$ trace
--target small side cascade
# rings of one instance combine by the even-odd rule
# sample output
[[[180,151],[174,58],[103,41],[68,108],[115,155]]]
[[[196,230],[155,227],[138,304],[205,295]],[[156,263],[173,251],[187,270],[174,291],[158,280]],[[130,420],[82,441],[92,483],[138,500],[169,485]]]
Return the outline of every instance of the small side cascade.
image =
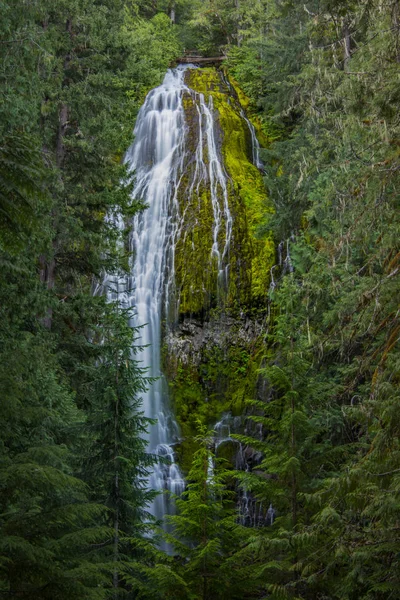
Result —
[[[219,159],[217,151],[214,133],[213,102],[212,96],[210,96],[208,107],[204,100],[204,94],[199,94],[201,114],[205,117],[208,154],[208,158],[209,164],[208,169],[214,218],[213,243],[211,254],[217,257],[219,278],[223,278],[226,285],[228,274],[228,265],[223,269],[224,260],[228,255],[232,229],[232,217],[229,207],[227,185],[227,175],[224,171],[223,166]],[[224,246],[221,251],[219,247],[219,234],[222,222],[221,216],[222,214],[218,193],[219,188],[222,190],[223,204],[223,209],[225,220],[225,237]]]
[[[209,485],[213,483],[214,477],[214,464],[213,459],[210,455],[208,458],[207,478],[207,484]]]
[[[233,417],[231,413],[229,412],[223,414],[220,420],[215,425],[213,429],[214,433],[214,440],[216,452],[221,444],[225,442],[238,443],[235,439],[231,437],[231,433],[238,433],[240,427],[241,421],[241,417]]]
[[[254,430],[254,425],[260,425],[252,423],[248,420],[243,423],[243,417],[234,417],[228,412],[223,414],[220,420],[213,426],[213,449],[217,458],[222,456],[225,458],[229,457],[232,465],[239,471],[251,472],[260,462],[262,458],[261,453],[255,451],[231,436],[242,432],[244,424],[245,431],[250,426],[252,435],[262,438],[262,431],[258,429]],[[244,526],[249,527],[262,527],[271,525],[274,523],[276,512],[271,503],[267,509],[262,503],[257,500],[251,492],[240,486],[236,486],[237,502],[238,522]],[[209,464],[209,478],[212,478],[214,466]]]
[[[218,152],[215,131],[215,120],[213,100],[211,94],[207,103],[202,93],[197,93],[187,87],[186,90],[194,100],[198,117],[198,141],[195,153],[195,169],[189,192],[189,197],[195,190],[198,195],[201,184],[206,181],[210,190],[214,220],[213,225],[213,242],[210,255],[215,258],[217,262],[219,284],[226,288],[228,283],[229,271],[229,252],[232,233],[233,220],[229,206],[228,193],[228,177]],[[221,228],[224,228],[224,235],[221,236]],[[223,244],[220,242],[223,237]]]
[[[289,239],[283,240],[278,244],[277,249],[277,254],[278,262],[271,267],[270,272],[270,282],[269,293],[273,292],[279,283],[283,276],[289,273],[293,273],[294,269],[293,264],[290,253],[290,241],[294,241],[294,236],[292,235]],[[274,274],[276,269],[278,272],[278,278],[276,279]]]
[[[293,265],[290,254],[290,244],[291,238],[281,241],[278,246],[278,265],[282,271],[282,275],[285,275],[287,272],[292,273],[294,269],[293,270]]]
[[[264,164],[260,158],[260,145],[256,135],[255,129],[253,125],[246,115],[245,111],[241,108],[240,114],[247,124],[250,132],[252,145],[252,159],[253,163],[259,170],[264,171]]]
[[[249,129],[251,137],[252,151],[252,162],[260,171],[264,171],[265,167],[263,163],[260,158],[260,145],[258,139],[256,135],[255,127],[247,116],[246,113],[242,107],[240,107],[240,114],[243,119],[246,123]],[[224,82],[231,91],[233,96],[235,96],[235,92],[228,78],[222,72],[222,77]]]

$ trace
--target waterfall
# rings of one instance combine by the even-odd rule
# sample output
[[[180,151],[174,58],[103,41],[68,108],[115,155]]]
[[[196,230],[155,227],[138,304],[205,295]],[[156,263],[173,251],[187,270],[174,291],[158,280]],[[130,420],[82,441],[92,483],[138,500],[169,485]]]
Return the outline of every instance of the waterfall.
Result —
[[[248,118],[244,110],[241,108],[240,114],[247,124],[250,132],[252,144],[252,161],[255,166],[263,172],[265,168],[264,165],[260,158],[260,145],[257,138],[254,126]]]
[[[173,312],[175,299],[174,264],[176,243],[181,235],[184,218],[178,200],[178,194],[185,185],[185,194],[190,194],[205,181],[210,191],[214,219],[213,228],[213,243],[209,253],[218,264],[218,280],[226,286],[229,264],[229,249],[232,227],[232,219],[229,208],[227,186],[228,176],[219,157],[214,127],[214,111],[211,96],[207,104],[203,95],[190,90],[184,83],[185,72],[190,66],[181,67],[168,71],[162,84],[150,92],[139,112],[134,132],[135,140],[127,152],[125,160],[135,180],[133,199],[142,199],[148,207],[134,219],[131,246],[133,257],[131,276],[125,286],[128,305],[135,308],[134,326],[142,326],[138,343],[144,347],[138,359],[154,380],[143,397],[144,415],[158,420],[150,429],[148,437],[149,451],[160,457],[151,474],[149,483],[152,489],[180,494],[184,488],[184,481],[174,456],[174,444],[179,441],[179,429],[169,405],[167,385],[161,369],[162,322]],[[187,131],[183,101],[184,94],[189,94],[194,99],[198,116],[198,137],[195,157],[187,150]],[[149,510],[158,520],[173,510],[167,494],[158,494]],[[195,160],[195,167],[189,190],[183,182],[187,166]]]
[[[208,169],[212,204],[214,216],[213,238],[212,255],[216,256],[218,263],[218,275],[226,286],[228,275],[228,265],[223,270],[223,263],[228,254],[232,228],[232,217],[229,209],[227,185],[227,177],[222,164],[219,160],[214,132],[213,106],[213,99],[210,95],[208,106],[205,102],[203,93],[199,97],[200,110],[199,117],[199,129],[202,129],[202,117],[205,117],[207,146],[209,165]],[[222,222],[222,210],[225,217],[225,240],[222,253],[219,246],[219,235]],[[222,190],[223,206],[220,205],[219,190]],[[198,143],[203,143],[201,138]]]
[[[129,276],[108,275],[103,285],[111,299],[118,299],[123,306],[134,310],[130,325],[139,328],[139,337],[135,343],[143,348],[135,357],[146,370],[152,382],[143,397],[143,407],[145,416],[157,420],[150,428],[147,437],[149,452],[158,457],[149,478],[148,485],[159,493],[148,510],[161,522],[165,515],[173,513],[174,505],[166,491],[179,495],[184,489],[184,480],[176,460],[174,448],[180,440],[180,432],[169,403],[168,386],[162,371],[161,347],[167,330],[179,312],[180,292],[175,283],[175,252],[179,240],[184,240],[188,230],[185,217],[194,199],[200,203],[204,189],[208,190],[211,214],[209,246],[210,265],[215,265],[216,288],[222,299],[228,286],[233,218],[230,211],[229,198],[232,186],[221,156],[221,144],[212,94],[206,96],[189,88],[185,82],[185,71],[195,67],[188,65],[169,70],[162,84],[149,93],[137,117],[133,143],[126,153],[125,161],[134,181],[132,199],[144,201],[146,208],[134,218],[130,235],[131,267]],[[241,114],[252,132],[254,162],[259,165],[257,141],[250,123],[242,110]],[[220,443],[226,435],[230,442],[236,443],[225,430],[228,418],[220,422]],[[187,124],[185,114],[185,101],[189,98],[193,108],[191,122]],[[122,231],[126,225],[121,217],[116,217],[116,224]],[[210,478],[213,466],[209,464]]]
[[[185,157],[185,122],[182,101],[183,80],[184,70],[168,71],[162,85],[149,93],[139,113],[134,133],[136,139],[126,154],[126,162],[135,179],[133,198],[144,200],[148,207],[134,219],[131,247],[133,252],[131,305],[135,307],[136,314],[133,325],[142,326],[139,343],[145,347],[137,358],[147,368],[149,376],[155,379],[143,397],[143,406],[146,417],[157,418],[156,424],[150,427],[148,439],[150,452],[159,457],[150,476],[150,487],[161,492],[168,491],[178,495],[184,490],[184,480],[175,459],[173,446],[179,439],[179,430],[169,405],[167,385],[161,370],[161,327],[165,304],[170,297],[167,288],[171,281],[173,266],[169,260],[178,223],[176,195]],[[169,495],[162,493],[157,496],[149,510],[158,519],[171,512]]]
[[[213,427],[212,446],[217,460],[220,456],[221,448],[226,458],[226,450],[230,447],[233,452],[228,452],[228,460],[230,459],[233,467],[238,471],[250,472],[258,465],[262,458],[262,454],[236,439],[234,435],[242,433],[243,429],[243,417],[235,417],[229,412],[223,414],[220,420]],[[276,512],[271,502],[267,511],[262,503],[249,491],[242,485],[236,485],[237,511],[237,519],[240,524],[247,527],[262,527],[274,524]],[[253,430],[255,424],[252,420],[247,420],[247,427],[252,429],[252,435],[258,433],[257,437],[261,440],[263,436],[261,423],[261,429],[257,432]],[[214,466],[211,460],[208,469],[208,480],[211,481],[214,473]]]

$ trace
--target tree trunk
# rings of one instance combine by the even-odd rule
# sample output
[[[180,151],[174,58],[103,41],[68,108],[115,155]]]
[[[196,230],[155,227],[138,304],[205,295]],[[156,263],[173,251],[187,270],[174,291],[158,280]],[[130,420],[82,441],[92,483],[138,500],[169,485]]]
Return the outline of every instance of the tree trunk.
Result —
[[[295,404],[294,390],[295,384],[293,364],[294,344],[293,338],[291,338],[291,392],[292,390],[291,399],[291,411],[292,415],[291,434],[291,453],[293,457],[296,455],[296,435],[294,423],[293,419],[296,407]],[[297,481],[295,471],[292,474],[292,488],[291,492],[292,514],[292,520],[294,526],[297,521]]]
[[[119,424],[119,359],[117,354],[115,359],[116,365],[116,378],[115,382],[116,386],[116,400],[114,416],[114,484],[115,488],[114,492],[115,496],[114,534],[114,569],[113,578],[114,598],[118,597],[118,590],[119,583],[118,568],[117,568],[119,556],[119,529],[120,525],[119,514],[120,501],[119,478],[119,446],[118,442]]]
[[[347,19],[345,19],[343,23],[343,29],[342,29],[344,44],[344,56],[343,67],[345,71],[347,71],[349,62],[351,57],[351,40],[349,24]]]
[[[64,102],[61,106],[59,114],[59,123],[57,135],[56,146],[56,161],[57,167],[62,168],[64,162],[65,156],[65,150],[64,139],[65,135],[68,125],[68,116],[69,114],[68,107]]]
[[[114,598],[117,598],[118,594],[117,590],[119,585],[119,578],[117,565],[119,556],[119,514],[118,503],[115,511],[114,524],[114,552],[113,550],[114,558],[113,556],[114,563],[113,582],[114,594]],[[119,492],[119,478],[118,471],[115,475],[115,490],[118,495]]]
[[[65,159],[65,148],[64,139],[68,127],[69,113],[68,105],[62,101],[59,111],[58,127],[56,135],[55,154],[56,165],[60,171],[60,178]],[[40,272],[40,281],[45,284],[48,290],[53,289],[55,284],[55,273],[56,265],[55,258],[57,247],[57,240],[55,236],[53,243],[53,257],[48,261],[44,255],[39,256]],[[66,73],[71,59],[69,51],[65,56],[63,65],[64,73],[62,88],[67,87],[69,82]],[[46,314],[42,321],[43,325],[49,329],[51,328],[53,312],[49,307]],[[65,28],[69,34],[71,41],[74,36],[72,26],[72,20],[67,18]],[[52,215],[52,224],[56,232],[57,214],[53,208]],[[45,31],[48,26],[47,18],[42,24]]]
[[[240,32],[241,21],[240,8],[240,0],[235,0],[235,5],[237,13],[237,27],[236,32],[237,42],[237,46],[240,47],[242,43],[243,39],[243,37],[241,33]]]
[[[39,259],[40,271],[40,281],[45,284],[48,290],[53,289],[55,281],[55,261],[54,256],[49,262],[44,255],[40,255]],[[51,329],[52,321],[53,311],[51,307],[49,307],[46,312],[46,316],[41,319],[42,325],[48,329]]]
[[[399,0],[396,0],[393,5],[392,12],[392,22],[394,31],[395,43],[395,53],[396,61],[400,63],[400,46],[399,42],[400,20],[400,13]]]
[[[174,24],[176,23],[176,3],[175,1],[171,1],[169,6],[170,16],[171,23]]]

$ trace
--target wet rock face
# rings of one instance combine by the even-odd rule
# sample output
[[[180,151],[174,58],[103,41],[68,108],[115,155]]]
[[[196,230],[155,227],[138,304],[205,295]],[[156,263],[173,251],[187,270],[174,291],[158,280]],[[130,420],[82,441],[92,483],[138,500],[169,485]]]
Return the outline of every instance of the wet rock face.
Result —
[[[225,314],[217,318],[212,318],[208,321],[202,322],[193,318],[185,317],[182,323],[178,324],[174,329],[169,331],[166,338],[166,343],[168,350],[168,354],[183,366],[198,367],[202,364],[205,349],[214,347],[218,348],[223,352],[230,346],[236,346],[244,349],[257,339],[262,329],[262,324],[245,316],[236,318]]]
[[[246,400],[255,396],[262,350],[263,320],[252,319],[245,315],[235,317],[223,313],[218,315],[213,315],[207,320],[203,321],[185,316],[182,322],[167,332],[163,350],[165,371],[169,383],[172,402],[180,425],[183,441],[179,448],[180,460],[185,472],[189,469],[191,457],[195,449],[193,438],[197,435],[199,421],[212,429],[223,413],[230,413],[233,418],[242,416],[246,409]],[[234,453],[236,445],[228,450]]]

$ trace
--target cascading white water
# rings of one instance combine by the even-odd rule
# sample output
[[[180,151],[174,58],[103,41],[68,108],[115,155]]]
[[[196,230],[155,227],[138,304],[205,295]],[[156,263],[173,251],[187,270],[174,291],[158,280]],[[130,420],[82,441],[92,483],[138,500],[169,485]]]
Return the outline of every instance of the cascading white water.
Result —
[[[138,343],[145,347],[138,358],[143,366],[148,367],[148,375],[156,379],[142,399],[145,415],[157,419],[157,423],[149,429],[149,450],[160,457],[150,477],[150,486],[156,490],[180,494],[184,488],[184,481],[174,458],[173,446],[179,439],[179,430],[169,406],[167,388],[161,369],[161,358],[160,354],[162,319],[170,314],[169,305],[174,288],[174,258],[176,241],[182,234],[181,228],[184,218],[178,202],[178,194],[187,163],[194,159],[187,153],[185,116],[183,104],[183,94],[188,93],[194,98],[199,117],[199,135],[195,157],[195,169],[189,194],[204,181],[209,186],[214,214],[213,243],[210,253],[217,258],[219,275],[227,277],[229,248],[232,226],[232,218],[229,210],[227,184],[228,177],[219,158],[215,139],[212,97],[207,105],[203,95],[188,89],[184,82],[185,70],[191,67],[179,67],[168,72],[161,86],[150,92],[138,115],[137,122],[134,132],[135,140],[126,155],[126,162],[135,179],[133,198],[143,200],[148,206],[133,222],[132,247],[134,258],[130,282],[126,287],[129,304],[135,308],[136,314],[132,325],[143,326]],[[150,510],[158,520],[172,510],[167,495],[159,494]],[[224,226],[224,235],[219,234]]]
[[[253,164],[261,171],[263,171],[265,166],[260,158],[260,145],[256,135],[255,127],[247,116],[245,112],[241,106],[240,111],[240,115],[246,123],[249,129],[251,137],[252,159]],[[228,78],[223,74],[222,75],[223,79],[226,85],[231,92],[233,97],[235,96],[235,92]]]
[[[162,322],[175,315],[180,296],[175,290],[175,250],[178,240],[186,236],[185,213],[190,203],[182,203],[182,198],[200,197],[199,190],[206,185],[209,191],[213,215],[211,257],[216,263],[218,275],[218,290],[226,290],[229,274],[229,260],[233,221],[229,205],[229,177],[221,160],[212,95],[205,101],[204,95],[189,89],[184,81],[186,69],[194,67],[187,65],[168,71],[162,84],[149,93],[138,115],[134,142],[127,152],[125,160],[134,178],[133,199],[143,200],[148,207],[134,219],[131,238],[131,248],[133,255],[131,274],[127,277],[109,275],[103,283],[110,297],[115,299],[117,290],[118,300],[126,307],[133,307],[135,315],[132,319],[132,326],[140,326],[140,338],[136,343],[144,348],[135,358],[148,370],[147,375],[155,380],[142,398],[145,416],[157,419],[148,434],[149,451],[159,457],[150,476],[149,487],[161,492],[168,491],[179,495],[184,490],[184,481],[174,455],[174,444],[179,441],[179,429],[169,406],[167,385],[161,369]],[[195,151],[190,154],[183,101],[186,94],[191,97],[198,116]],[[158,494],[149,510],[158,520],[174,511],[167,494]],[[253,161],[259,166],[257,141],[251,124],[242,112],[251,132],[253,143]],[[125,226],[120,217],[117,224],[121,230]]]
[[[127,167],[134,173],[136,183],[132,198],[144,200],[148,206],[134,221],[132,240],[134,259],[132,271],[132,293],[131,302],[136,311],[135,325],[142,325],[140,342],[144,347],[138,358],[148,370],[149,377],[156,378],[142,399],[146,417],[157,418],[157,423],[149,430],[149,451],[160,457],[154,468],[150,478],[150,487],[158,491],[167,490],[179,495],[184,489],[184,481],[174,458],[173,445],[179,438],[178,428],[169,406],[166,386],[161,369],[161,324],[166,285],[168,280],[167,272],[169,251],[176,230],[175,199],[185,154],[185,126],[182,102],[183,70],[168,71],[162,86],[150,92],[139,113],[134,133],[135,141],[126,154]],[[158,494],[150,510],[157,519],[162,519],[168,511],[169,498],[164,494]]]
[[[223,414],[220,420],[213,426],[212,449],[218,459],[221,451],[226,454],[226,449],[235,447],[233,455],[234,459],[233,465],[237,471],[251,472],[255,466],[259,463],[262,457],[261,453],[255,452],[252,448],[238,440],[235,436],[243,431],[243,417],[234,417],[229,412]],[[268,509],[244,486],[241,485],[236,488],[237,498],[237,516],[238,522],[247,527],[262,527],[273,524],[276,516],[276,512],[271,502]],[[209,461],[208,470],[208,480],[212,481],[214,474],[214,465],[212,461]],[[254,424],[261,426],[256,437],[263,439],[262,424],[255,424],[251,420],[246,422],[253,428]],[[253,430],[252,435],[257,433]]]
[[[257,138],[254,126],[248,118],[244,110],[241,108],[240,114],[247,124],[250,132],[252,145],[252,157],[253,163],[259,170],[263,171],[265,167],[263,163],[260,158],[260,145]]]
[[[229,265],[223,268],[224,261],[228,254],[232,229],[232,217],[229,208],[227,184],[227,176],[218,156],[214,132],[213,101],[212,96],[210,96],[208,106],[205,102],[203,93],[199,97],[200,110],[199,119],[199,129],[201,129],[203,120],[206,122],[205,130],[207,143],[209,165],[208,166],[209,182],[211,193],[211,198],[214,216],[213,241],[213,245],[211,251],[212,255],[216,257],[218,262],[218,275],[225,285],[227,282]],[[219,241],[219,236],[222,223],[222,214],[224,214],[225,220],[225,242],[221,252]],[[219,196],[219,190],[222,190],[223,206],[221,207]]]

